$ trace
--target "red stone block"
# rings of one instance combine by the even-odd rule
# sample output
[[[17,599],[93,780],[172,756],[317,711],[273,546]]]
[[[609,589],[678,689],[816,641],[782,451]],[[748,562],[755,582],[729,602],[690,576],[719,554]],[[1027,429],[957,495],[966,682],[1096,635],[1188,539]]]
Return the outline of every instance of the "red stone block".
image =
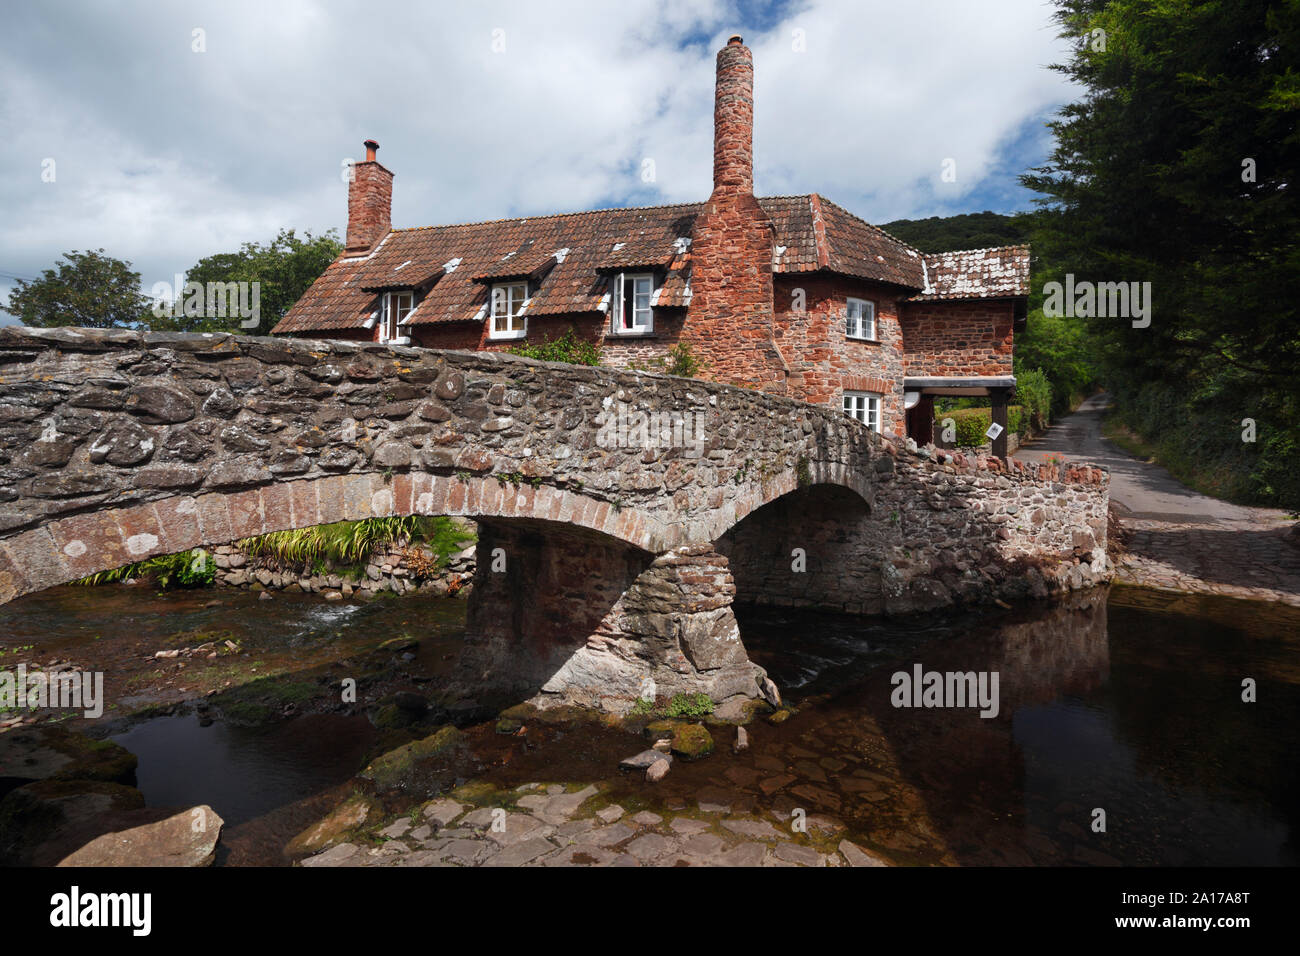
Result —
[[[154,511],[161,529],[165,553],[173,554],[199,547],[205,543],[198,517],[197,504],[193,496],[176,496],[153,503]]]
[[[262,534],[266,529],[262,511],[262,501],[259,489],[250,489],[226,495],[226,503],[230,521],[231,536],[228,541]]]
[[[228,496],[224,494],[202,494],[195,499],[198,518],[204,541],[209,544],[216,545],[228,543],[235,539],[227,505]]]
[[[109,510],[72,516],[52,522],[48,527],[53,547],[60,553],[72,579],[123,566],[133,560],[126,552],[121,531]]]

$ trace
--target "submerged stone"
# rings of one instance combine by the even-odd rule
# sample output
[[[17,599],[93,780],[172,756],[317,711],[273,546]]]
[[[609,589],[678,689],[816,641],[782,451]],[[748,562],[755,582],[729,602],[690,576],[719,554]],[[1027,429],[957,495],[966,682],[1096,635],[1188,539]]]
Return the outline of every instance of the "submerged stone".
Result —
[[[702,725],[693,724],[679,726],[673,737],[671,749],[675,753],[688,760],[701,758],[711,753],[714,748],[714,740],[707,728]]]

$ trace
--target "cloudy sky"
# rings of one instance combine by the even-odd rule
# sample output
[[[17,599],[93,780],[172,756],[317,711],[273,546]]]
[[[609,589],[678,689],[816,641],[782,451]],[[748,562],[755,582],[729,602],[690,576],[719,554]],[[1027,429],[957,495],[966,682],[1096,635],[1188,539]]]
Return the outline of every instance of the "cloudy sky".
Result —
[[[7,7],[0,57],[0,298],[18,277],[33,278],[67,250],[97,248],[134,263],[145,290],[207,255],[272,238],[282,226],[317,232],[347,226],[343,162],[362,155],[365,137],[381,142],[379,159],[395,173],[393,225],[416,226],[605,207],[703,200],[711,189],[713,56],[730,33],[742,33],[755,58],[756,191],[760,196],[819,192],[871,221],[985,210],[1011,212],[1031,205],[1016,175],[1045,159],[1050,143],[1043,123],[1076,93],[1048,65],[1066,58],[1046,0],[779,0],[755,4],[710,0],[652,0],[435,3],[323,0],[223,0],[207,3],[68,1]],[[956,182],[941,180],[945,160],[953,160]]]

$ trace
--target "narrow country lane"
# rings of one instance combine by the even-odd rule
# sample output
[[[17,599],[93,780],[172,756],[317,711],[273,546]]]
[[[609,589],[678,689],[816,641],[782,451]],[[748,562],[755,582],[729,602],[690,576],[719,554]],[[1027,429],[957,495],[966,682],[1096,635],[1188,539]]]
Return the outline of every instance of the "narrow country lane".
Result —
[[[1110,397],[1103,392],[1084,401],[1075,413],[1064,417],[1043,436],[1019,449],[1014,457],[1035,462],[1053,454],[1098,464],[1109,469],[1111,507],[1131,534],[1124,562],[1117,570],[1116,581],[1170,589],[1277,601],[1300,606],[1300,548],[1286,539],[1290,524],[1284,511],[1235,505],[1198,493],[1181,484],[1163,468],[1130,455],[1102,437],[1101,422]]]

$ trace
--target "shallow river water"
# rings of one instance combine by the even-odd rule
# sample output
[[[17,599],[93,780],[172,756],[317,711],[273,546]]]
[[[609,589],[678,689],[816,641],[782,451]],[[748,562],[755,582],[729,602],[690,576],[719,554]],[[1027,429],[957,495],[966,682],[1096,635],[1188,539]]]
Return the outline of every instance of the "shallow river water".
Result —
[[[733,755],[730,728],[714,728],[719,752],[695,763],[679,763],[656,789],[618,770],[617,762],[645,745],[627,732],[585,723],[535,728],[525,742],[493,733],[490,724],[468,729],[472,753],[458,775],[508,786],[537,781],[600,782],[631,805],[679,807],[706,800],[742,810],[788,812],[795,807],[842,822],[851,836],[898,863],[965,865],[1293,865],[1299,862],[1300,770],[1294,757],[1300,734],[1300,614],[1283,607],[1118,588],[1076,597],[1066,605],[943,614],[898,623],[754,607],[738,612],[749,655],[766,668],[798,712],[781,725],[751,724],[749,751]],[[0,609],[0,662],[66,660],[107,671],[112,718],[149,703],[185,699],[224,684],[226,661],[154,666],[154,650],[215,640],[239,643],[243,667],[275,673],[342,662],[382,637],[419,638],[408,669],[418,686],[432,687],[452,667],[463,627],[465,603],[416,595],[366,604],[327,604],[309,595],[283,595],[261,603],[246,593],[202,591],[157,594],[145,588],[66,588],[29,596]],[[340,800],[377,734],[365,717],[326,713],[289,717],[263,727],[242,727],[181,712],[122,726],[111,736],[138,756],[137,782],[150,806],[211,805],[226,821],[218,864],[281,864],[280,847]],[[893,674],[924,670],[998,673],[998,713],[987,718],[971,707],[897,708]],[[1242,701],[1242,681],[1255,682],[1256,703]]]

